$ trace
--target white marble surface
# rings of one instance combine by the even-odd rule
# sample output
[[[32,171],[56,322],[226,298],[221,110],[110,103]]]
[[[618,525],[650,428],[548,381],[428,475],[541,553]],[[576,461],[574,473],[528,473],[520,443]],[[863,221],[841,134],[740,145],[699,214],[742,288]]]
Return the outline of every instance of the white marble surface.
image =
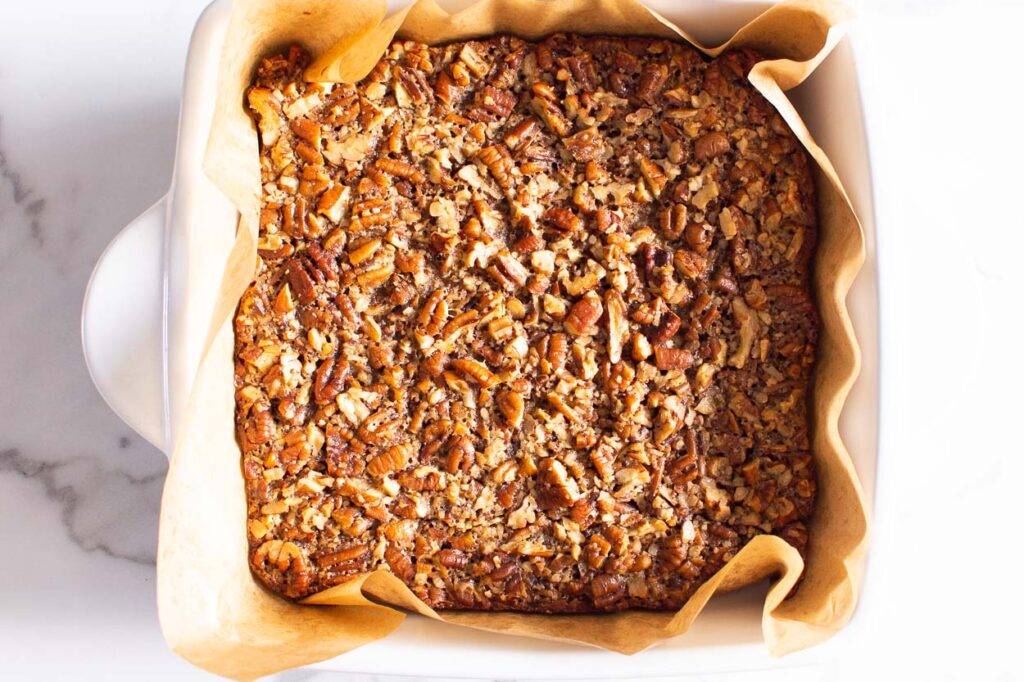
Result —
[[[864,0],[854,42],[861,63],[875,183],[883,329],[882,424],[876,529],[865,605],[857,630],[828,666],[785,672],[785,679],[859,679],[897,670],[950,679],[1011,679],[1018,675],[1011,633],[1019,633],[1020,581],[1007,559],[1018,556],[1018,501],[1024,449],[1019,431],[1024,367],[1020,345],[1024,219],[1019,206],[1024,140],[1017,131],[1022,107],[1016,34],[1024,15],[1020,2]],[[79,349],[79,314],[83,290],[93,263],[112,235],[166,191],[171,172],[181,77],[189,32],[206,0],[102,0],[23,3],[0,0],[0,350],[0,595],[0,675],[14,679],[201,678],[206,676],[165,650],[156,619],[153,564],[164,457],[121,423],[92,388]],[[286,680],[327,679],[321,673],[297,672],[281,676]],[[760,674],[728,679],[768,679]]]

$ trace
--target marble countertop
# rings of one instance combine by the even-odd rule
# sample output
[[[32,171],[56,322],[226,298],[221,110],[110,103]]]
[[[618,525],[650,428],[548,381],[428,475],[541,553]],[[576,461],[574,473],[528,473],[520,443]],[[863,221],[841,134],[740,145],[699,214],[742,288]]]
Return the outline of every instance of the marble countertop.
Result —
[[[1011,605],[1021,585],[1011,561],[1024,449],[1018,430],[1024,382],[1020,311],[1024,284],[1024,219],[1018,205],[1024,144],[1016,129],[1022,102],[1014,40],[1024,11],[1017,3],[944,0],[863,0],[853,43],[861,66],[874,176],[881,284],[882,406],[876,518],[864,621],[828,666],[784,673],[787,679],[855,679],[896,669],[982,679],[1012,678],[1011,632],[1020,630]],[[207,0],[59,0],[49,3],[7,3],[0,26],[0,254],[0,482],[0,536],[6,555],[0,563],[0,678],[209,677],[167,651],[156,620],[154,570],[158,508],[166,460],[111,413],[90,383],[80,350],[79,317],[83,291],[94,262],[115,233],[166,191],[172,168],[181,79],[190,30]],[[320,679],[321,673],[298,671],[280,676],[289,680]],[[963,34],[972,49],[951,46]]]

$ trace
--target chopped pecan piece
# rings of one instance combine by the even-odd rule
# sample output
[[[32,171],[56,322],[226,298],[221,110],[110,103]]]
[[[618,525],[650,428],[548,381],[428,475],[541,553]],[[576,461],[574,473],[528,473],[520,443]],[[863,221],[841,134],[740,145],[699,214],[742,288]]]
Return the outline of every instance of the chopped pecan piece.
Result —
[[[316,560],[319,567],[326,568],[340,564],[355,561],[366,557],[369,553],[369,546],[365,544],[359,544],[331,553],[318,556]]]
[[[657,164],[646,158],[641,158],[639,162],[641,173],[654,196],[659,196],[667,183],[667,177],[664,172]]]
[[[386,450],[369,461],[365,470],[370,474],[376,476],[381,476],[404,468],[410,460],[413,449],[411,444],[407,443],[390,446]]]
[[[582,54],[567,58],[563,61],[566,67],[581,90],[586,91],[594,91],[598,86],[600,82],[600,77],[593,59],[589,53],[582,53]]]
[[[459,95],[461,89],[449,73],[449,70],[444,70],[439,73],[435,82],[435,86],[434,91],[437,99],[449,106]]]
[[[468,563],[469,559],[467,555],[461,551],[453,549],[447,549],[439,551],[438,556],[439,562],[444,566],[448,568],[460,569],[465,567]]]
[[[605,295],[605,305],[608,315],[608,354],[609,362],[614,363],[619,362],[622,356],[622,351],[629,334],[629,324],[626,313],[625,303],[621,295],[613,289],[609,289]]]
[[[399,84],[405,91],[412,102],[419,104],[430,102],[434,100],[434,94],[422,71],[415,69],[400,66],[395,69],[396,76]]]
[[[565,137],[571,130],[571,124],[557,104],[546,96],[535,96],[532,100],[532,106],[534,111],[546,124],[553,133],[560,137]]]
[[[618,602],[626,597],[626,581],[624,577],[620,575],[601,574],[595,577],[592,583],[592,589],[594,604],[597,608],[604,609],[608,609],[614,607]]]
[[[603,141],[597,127],[590,127],[563,139],[563,144],[575,160],[582,162],[597,160],[603,155],[605,148]]]
[[[407,163],[398,160],[386,158],[380,158],[375,161],[375,167],[387,174],[407,179],[418,185],[426,182],[426,178],[422,171]]]
[[[527,233],[513,244],[512,249],[518,253],[525,254],[534,252],[544,247],[544,240],[532,233]]]
[[[477,48],[476,44],[469,42],[464,45],[460,52],[459,57],[462,64],[478,78],[483,78],[489,73],[491,66]]]
[[[364,442],[374,444],[385,443],[393,439],[401,425],[401,419],[397,417],[391,409],[383,408],[366,417],[359,426],[357,434]]]
[[[261,87],[252,87],[248,93],[249,105],[257,115],[262,145],[266,148],[272,147],[278,140],[284,121],[280,106],[270,89]]]
[[[659,214],[659,224],[662,233],[667,240],[675,241],[681,238],[688,223],[688,210],[685,204],[677,203],[665,208]]]
[[[537,119],[532,116],[528,116],[515,125],[503,138],[504,143],[511,149],[517,149],[531,140],[539,131],[539,127]]]
[[[442,289],[435,289],[425,301],[419,313],[418,319],[426,334],[434,335],[441,331],[447,321],[448,315],[448,307]]]
[[[260,445],[266,443],[273,437],[275,426],[273,417],[269,410],[262,408],[257,408],[253,413],[251,418],[247,424],[244,431],[247,441],[254,445]]]
[[[571,506],[579,496],[578,484],[569,475],[564,465],[555,458],[545,458],[538,463],[537,479],[534,496],[540,509],[551,510]]]
[[[455,369],[466,378],[476,384],[484,388],[489,388],[497,382],[497,377],[482,363],[476,360],[470,358],[454,359],[451,363]]]
[[[661,346],[671,339],[677,333],[681,326],[681,319],[675,314],[670,311],[663,314],[660,322],[650,337],[650,342],[656,346]]]
[[[488,169],[499,186],[506,190],[512,186],[512,177],[515,172],[515,167],[508,149],[501,145],[493,145],[479,150],[477,157]]]
[[[453,438],[447,450],[447,454],[445,468],[447,472],[453,474],[460,471],[464,473],[468,471],[474,462],[476,451],[472,441],[468,436],[459,436]]]
[[[516,258],[508,254],[499,255],[495,258],[496,264],[488,268],[488,272],[506,289],[510,291],[515,291],[525,285],[530,274],[528,269]]]
[[[408,581],[412,580],[415,575],[415,567],[405,552],[399,549],[390,543],[385,550],[384,556],[387,563],[392,572],[398,577],[403,580]]]
[[[556,393],[552,392],[547,394],[547,399],[552,408],[557,412],[563,415],[571,423],[577,424],[581,422],[581,418],[573,408],[567,404],[563,398]]]
[[[493,122],[502,120],[508,117],[517,103],[517,97],[512,93],[506,90],[501,90],[490,85],[486,85],[479,93],[476,100],[477,106],[469,111],[467,115],[470,119],[481,121]]]
[[[711,243],[711,233],[702,225],[691,221],[687,226],[684,231],[685,240],[690,247],[698,253],[702,254],[707,252]]]

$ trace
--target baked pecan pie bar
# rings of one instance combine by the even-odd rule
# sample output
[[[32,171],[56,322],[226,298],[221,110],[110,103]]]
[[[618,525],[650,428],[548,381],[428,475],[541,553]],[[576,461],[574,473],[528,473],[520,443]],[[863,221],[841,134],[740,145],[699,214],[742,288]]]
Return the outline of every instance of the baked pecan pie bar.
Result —
[[[298,599],[376,569],[391,571],[431,607],[549,612],[675,609],[758,533],[776,533],[803,551],[816,490],[808,433],[808,399],[818,322],[808,279],[817,228],[808,156],[781,117],[745,80],[758,55],[737,50],[710,61],[685,44],[662,40],[562,35],[535,44],[507,36],[435,47],[397,40],[368,76],[356,85],[303,82],[308,55],[299,47],[261,61],[247,98],[259,130],[262,183],[258,270],[235,315],[237,428],[247,493],[250,564],[259,581],[281,595]]]

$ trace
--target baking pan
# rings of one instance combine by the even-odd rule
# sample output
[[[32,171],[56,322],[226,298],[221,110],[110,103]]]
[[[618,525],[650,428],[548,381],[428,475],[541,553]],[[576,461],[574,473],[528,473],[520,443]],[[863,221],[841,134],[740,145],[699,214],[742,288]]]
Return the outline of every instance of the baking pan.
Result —
[[[98,260],[86,290],[82,316],[83,350],[92,379],[106,402],[132,428],[167,455],[173,450],[174,429],[184,412],[219,282],[201,279],[196,272],[220,272],[232,245],[236,210],[202,173],[202,162],[213,108],[217,66],[230,8],[230,0],[215,0],[201,15],[194,30],[186,64],[175,165],[169,192],[118,233]],[[629,678],[805,666],[833,660],[836,650],[857,636],[860,612],[841,634],[826,644],[774,662],[763,647],[760,620],[766,583],[714,598],[687,634],[631,657],[583,647],[465,629],[411,615],[393,635],[316,666],[336,671],[424,676],[510,678]],[[847,400],[839,427],[872,507],[877,447],[878,361],[877,319],[878,297],[871,181],[858,77],[851,38],[847,36],[805,83],[789,93],[818,143],[827,151],[848,191],[866,234],[867,260],[849,294],[848,305],[862,353],[862,371]],[[648,5],[708,44],[717,44],[767,8],[769,3],[649,0]],[[212,261],[201,268],[185,259],[186,246],[196,239],[203,240],[202,258]]]

